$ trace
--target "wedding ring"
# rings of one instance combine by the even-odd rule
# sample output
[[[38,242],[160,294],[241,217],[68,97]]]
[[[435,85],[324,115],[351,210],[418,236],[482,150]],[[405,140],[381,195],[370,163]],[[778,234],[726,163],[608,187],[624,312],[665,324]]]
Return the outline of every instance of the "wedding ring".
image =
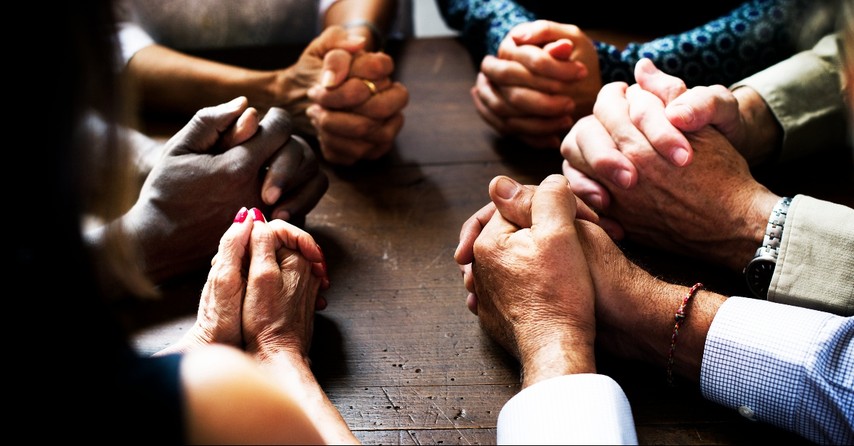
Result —
[[[361,78],[361,80],[367,87],[370,91],[372,96],[377,94],[377,88],[373,81],[367,79]]]

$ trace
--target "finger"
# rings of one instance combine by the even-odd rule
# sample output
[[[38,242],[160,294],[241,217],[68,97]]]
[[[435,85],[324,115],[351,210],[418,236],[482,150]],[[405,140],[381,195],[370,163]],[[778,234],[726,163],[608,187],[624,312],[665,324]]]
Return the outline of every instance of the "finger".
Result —
[[[671,124],[664,111],[664,104],[660,98],[648,91],[642,89],[638,83],[628,88],[626,92],[626,98],[629,104],[629,114],[634,125],[641,131],[652,146],[660,155],[669,160],[676,166],[684,166],[690,163],[692,156],[690,144],[684,134]]]
[[[578,121],[561,144],[561,152],[564,158],[573,167],[599,183],[607,182],[621,188],[630,188],[637,182],[637,169],[621,150],[613,136],[608,131],[599,120],[592,116],[588,116]],[[634,138],[642,138],[641,135]]]
[[[506,86],[523,86],[544,92],[554,94],[568,92],[569,86],[567,82],[538,75],[533,72],[518,61],[501,59],[488,55],[481,60],[480,71],[492,84]]]
[[[233,126],[226,130],[221,137],[218,146],[223,149],[228,149],[237,145],[241,144],[251,138],[255,133],[259,126],[259,112],[253,107],[248,107],[240,116],[236,121]]]
[[[544,51],[555,59],[563,61],[568,61],[571,57],[574,46],[573,42],[569,39],[560,39],[554,42],[550,42],[543,46]],[[586,75],[586,69],[584,74],[579,73],[580,77]]]
[[[460,239],[454,254],[454,258],[457,263],[461,265],[470,264],[473,260],[473,247],[475,239],[479,236],[483,228],[489,220],[495,211],[495,205],[491,202],[485,205],[463,223],[460,234]]]
[[[248,99],[242,96],[225,103],[200,109],[191,119],[172,139],[183,141],[185,143],[174,145],[197,153],[204,153],[218,146],[218,142],[229,130],[248,107]]]
[[[515,109],[501,94],[497,87],[488,80],[483,73],[478,73],[472,92],[477,95],[477,100],[488,110],[490,114],[502,119],[512,116],[522,116],[521,111]]]
[[[579,170],[572,167],[566,159],[562,164],[562,172],[568,179],[577,198],[584,203],[584,207],[579,207],[578,217],[589,221],[596,222],[596,219],[588,218],[589,214],[584,209],[590,210],[590,212],[606,210],[610,203],[610,195],[606,188],[596,181],[592,179]]]
[[[255,135],[249,140],[244,143],[226,151],[223,156],[235,165],[246,164],[256,172],[260,172],[262,168],[281,147],[290,139],[292,132],[292,124],[289,114],[281,108],[271,107],[261,121]]]
[[[354,54],[359,51],[363,50],[366,42],[366,38],[354,34],[350,34],[347,30],[340,26],[330,26],[325,28],[321,34],[309,43],[303,53],[307,55],[310,55],[322,60],[327,53],[332,50],[338,48]]]
[[[364,52],[356,55],[350,68],[350,77],[363,78],[375,80],[390,78],[394,71],[395,66],[392,57],[385,53],[381,52]]]
[[[484,102],[481,98],[476,86],[471,88],[470,92],[475,108],[482,119],[500,134],[504,135],[508,133],[505,127],[504,119],[493,112]]]
[[[559,174],[553,174],[546,177],[534,191],[531,201],[531,211],[530,215],[532,232],[537,233],[542,232],[546,234],[559,233],[566,231],[574,231],[574,222],[576,215],[576,201],[566,177]]]
[[[283,246],[292,251],[299,252],[305,259],[311,263],[311,268],[312,274],[320,279],[322,289],[328,289],[330,282],[328,274],[328,269],[325,257],[320,247],[309,233],[291,224],[281,220],[274,219],[268,223],[271,230],[277,239],[277,248]],[[326,304],[325,300],[320,303],[316,303],[317,309],[321,309],[325,308]]]
[[[335,48],[327,52],[323,57],[320,85],[325,88],[334,88],[338,86],[346,80],[350,74],[350,66],[354,56],[349,52],[342,49]]]
[[[738,102],[732,91],[720,84],[706,87],[694,87],[667,104],[665,111],[666,116],[673,125],[683,131],[688,132],[696,131],[707,125],[713,125],[726,135],[734,131],[739,122],[740,116]]]
[[[409,99],[409,94],[407,89],[400,82],[396,82],[384,89],[377,94],[372,96],[368,99],[351,110],[352,112],[377,120],[385,120],[401,112],[407,106]]]
[[[311,148],[302,138],[293,134],[289,141],[270,159],[262,187],[262,198],[266,204],[272,205],[277,202],[284,191],[288,191],[315,176],[319,170],[319,165]]]
[[[282,220],[275,219],[268,222],[268,226],[278,241],[276,248],[283,246],[293,251],[297,251],[310,262],[326,262],[321,249],[309,232]]]
[[[532,222],[530,217],[531,207],[531,201],[534,192],[533,188],[525,186],[521,184],[509,177],[500,175],[493,178],[489,185],[489,194],[491,199],[495,205],[497,211],[509,222],[520,228],[529,228]]]
[[[576,25],[567,24],[546,20],[537,20],[523,23],[514,27],[508,34],[517,45],[530,45],[543,46],[547,44],[564,38],[569,39],[581,35],[581,31]]]
[[[226,277],[230,274],[236,273],[240,274],[244,257],[248,247],[248,243],[251,231],[251,224],[252,220],[249,216],[249,211],[246,207],[242,207],[237,213],[232,224],[225,232],[220,240],[218,250],[212,261],[212,267],[209,273],[209,278],[220,277]]]
[[[637,62],[634,72],[637,83],[644,89],[654,94],[667,104],[687,90],[685,83],[679,78],[665,73],[658,69],[650,59],[646,58],[642,58]]]
[[[310,88],[307,93],[309,98],[315,103],[330,109],[350,109],[364,103],[370,99],[376,94],[366,83],[362,78],[350,77],[335,88],[331,89],[325,88],[318,86]],[[392,82],[388,77],[380,80],[370,81],[378,93],[391,87]]]
[[[325,173],[318,170],[314,176],[302,182],[297,186],[289,188],[272,207],[271,214],[273,218],[281,219],[287,221],[293,221],[293,217],[299,217],[304,216],[316,206],[322,198],[329,186],[329,180]]]
[[[541,47],[533,45],[514,46],[502,47],[499,54],[500,58],[519,62],[534,74],[561,81],[574,81],[584,77],[587,73],[586,67],[581,63],[577,61],[566,59],[562,60],[553,57]]]
[[[650,149],[648,140],[631,121],[628,103],[625,96],[628,85],[622,82],[614,82],[604,86],[600,91],[595,105],[593,119],[587,120],[578,133],[577,141],[594,172],[583,171],[598,180],[607,180],[618,187],[626,189],[632,187],[637,181],[637,170],[624,154],[624,152]],[[577,125],[588,118],[584,117],[572,130],[576,130]],[[569,161],[576,167],[574,160]]]
[[[387,143],[392,142],[399,132],[403,124],[403,115],[398,113],[387,119],[382,120],[374,119],[352,112],[329,110],[313,105],[307,111],[316,127],[319,134],[326,133],[349,139],[366,141],[370,143]]]
[[[512,107],[524,115],[530,115],[548,117],[552,117],[569,115],[575,111],[575,104],[572,98],[566,95],[554,94],[548,94],[535,90],[524,87],[508,86],[499,88],[500,93]]]

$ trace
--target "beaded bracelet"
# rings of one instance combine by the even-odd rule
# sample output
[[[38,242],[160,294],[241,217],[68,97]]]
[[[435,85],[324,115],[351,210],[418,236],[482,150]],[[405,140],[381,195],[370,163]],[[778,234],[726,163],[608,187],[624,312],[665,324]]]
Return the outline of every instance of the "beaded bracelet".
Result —
[[[701,283],[695,283],[690,289],[683,299],[675,314],[675,323],[672,334],[667,366],[667,380],[670,385],[673,385],[673,370],[674,356],[679,329],[686,316],[686,307],[689,302],[700,289],[705,286]]]

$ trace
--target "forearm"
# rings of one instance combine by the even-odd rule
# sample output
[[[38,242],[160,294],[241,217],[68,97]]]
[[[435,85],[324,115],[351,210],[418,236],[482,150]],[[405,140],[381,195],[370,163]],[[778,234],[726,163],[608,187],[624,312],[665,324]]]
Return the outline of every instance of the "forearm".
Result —
[[[295,401],[300,401],[302,408],[308,417],[315,425],[327,444],[358,444],[358,440],[354,436],[338,410],[329,399],[317,381],[310,367],[308,359],[299,354],[283,349],[266,349],[263,353],[256,355],[264,367],[271,375],[284,392],[292,396]]]
[[[586,373],[596,373],[594,346],[592,342],[587,342],[583,339],[575,338],[567,333],[556,333],[556,335],[544,336],[550,342],[530,352],[521,352],[521,357],[523,389],[542,381],[559,376]]]
[[[734,89],[733,94],[738,101],[739,114],[744,121],[744,128],[751,133],[745,136],[740,144],[734,145],[751,166],[763,163],[775,157],[779,152],[782,143],[783,129],[760,94],[755,90],[747,86],[743,86]]]
[[[644,361],[667,370],[671,349],[673,353],[672,373],[694,382],[699,382],[701,366],[706,336],[717,309],[726,300],[725,296],[701,288],[687,303],[684,310],[684,316],[674,340],[675,314],[691,286],[668,283],[650,276],[645,281],[635,281],[632,285],[622,286],[618,293],[626,293],[621,296],[614,296],[608,301],[621,302],[628,306],[608,312],[609,317],[602,317],[602,322],[607,325],[604,330],[608,335],[605,341],[611,349],[624,358]]]
[[[348,27],[350,32],[365,37],[367,49],[377,51],[382,50],[383,43],[396,15],[398,4],[397,0],[337,0],[327,10],[324,17],[324,27],[335,25]],[[373,25],[374,29],[368,23]]]
[[[265,108],[276,104],[276,72],[251,70],[196,57],[179,52],[160,45],[151,45],[139,51],[129,62],[127,68],[130,79],[139,89],[142,103],[149,109],[193,113],[201,108],[227,102],[239,96],[246,96],[253,106]]]
[[[495,55],[501,42],[510,30],[517,25],[538,19],[535,15],[512,0],[488,0],[484,1],[464,0],[438,0],[437,4],[444,19],[448,26],[460,32],[460,36],[474,59],[478,62],[487,54]]]

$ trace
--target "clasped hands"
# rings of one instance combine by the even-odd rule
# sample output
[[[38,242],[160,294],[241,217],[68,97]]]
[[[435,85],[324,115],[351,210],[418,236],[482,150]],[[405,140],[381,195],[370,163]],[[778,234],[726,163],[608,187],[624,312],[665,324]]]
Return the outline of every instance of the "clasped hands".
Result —
[[[489,187],[491,201],[463,224],[455,257],[463,274],[469,310],[478,315],[484,330],[521,361],[525,386],[554,375],[595,371],[592,344],[598,333],[606,345],[625,356],[639,359],[652,355],[635,336],[647,332],[666,340],[669,310],[654,309],[651,298],[667,286],[628,260],[604,232],[619,240],[628,234],[648,243],[684,254],[702,248],[702,254],[736,268],[743,265],[741,256],[751,254],[776,197],[751,177],[746,161],[732,145],[747,128],[738,111],[738,102],[727,89],[719,86],[687,90],[681,81],[658,71],[649,59],[637,64],[638,85],[608,84],[599,95],[593,115],[581,119],[563,140],[564,176],[551,175],[538,186],[525,186],[503,176],[494,178]],[[637,327],[637,332],[626,331],[626,327]],[[744,225],[758,218],[759,224]]]
[[[303,110],[310,122],[310,128],[299,128],[317,136],[323,157],[332,164],[350,165],[361,159],[377,159],[391,150],[395,138],[402,128],[404,121],[402,111],[409,99],[408,91],[402,84],[391,79],[394,69],[394,60],[383,52],[368,52],[364,50],[364,37],[347,34],[347,30],[338,26],[330,26],[306,48],[296,65],[298,73],[294,75],[306,88],[306,102],[298,106],[301,110],[291,110],[298,117]]]
[[[318,293],[330,286],[323,253],[310,234],[282,220],[267,221],[258,208],[248,209],[244,207],[239,210],[232,224],[221,237],[217,254],[213,258],[208,276],[202,292],[196,322],[180,341],[160,354],[180,351],[185,352],[200,346],[215,343],[229,345],[246,351],[262,361],[280,353],[307,361],[313,331],[314,311],[324,309],[327,303]]]
[[[473,101],[481,117],[500,134],[512,136],[535,148],[558,148],[563,138],[576,121],[591,112],[597,93],[602,85],[597,52],[591,39],[576,26],[543,20],[519,24],[511,30],[501,43],[496,56],[488,55],[483,58],[475,85],[471,90]]]

